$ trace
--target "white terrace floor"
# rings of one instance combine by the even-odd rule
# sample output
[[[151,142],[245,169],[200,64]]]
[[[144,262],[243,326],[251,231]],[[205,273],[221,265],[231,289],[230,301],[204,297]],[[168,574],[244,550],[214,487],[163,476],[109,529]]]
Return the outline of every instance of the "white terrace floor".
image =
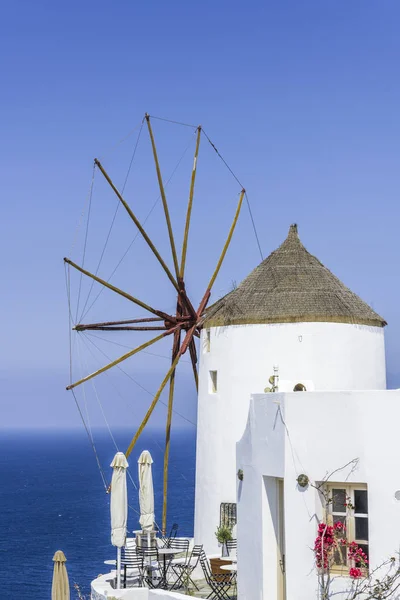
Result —
[[[192,584],[186,589],[171,591],[159,589],[150,589],[146,587],[138,587],[137,577],[127,577],[126,589],[115,589],[116,571],[112,570],[108,573],[100,575],[91,582],[91,600],[164,600],[173,599],[182,600],[189,597],[202,598],[206,598],[210,595],[211,590],[204,580],[201,566],[198,564],[192,576],[192,578],[199,590],[196,590]],[[228,596],[234,600],[237,596],[236,586],[233,585]],[[127,538],[127,547],[135,544],[134,538]],[[212,555],[207,558],[215,558],[220,557],[217,555]],[[190,539],[190,549],[193,544],[193,539]],[[115,561],[106,561],[109,565]]]
[[[113,589],[113,584],[115,580],[115,570],[107,574],[99,576],[96,580],[92,581],[91,588],[91,600],[165,600],[172,599],[182,600],[189,597],[202,598],[207,598],[211,591],[204,579],[193,579],[200,591],[198,591],[191,585],[187,591],[183,589],[172,592],[167,590],[142,588],[138,587],[130,587],[134,582],[127,579],[127,588],[119,590]],[[236,589],[232,588],[229,598],[236,599]]]

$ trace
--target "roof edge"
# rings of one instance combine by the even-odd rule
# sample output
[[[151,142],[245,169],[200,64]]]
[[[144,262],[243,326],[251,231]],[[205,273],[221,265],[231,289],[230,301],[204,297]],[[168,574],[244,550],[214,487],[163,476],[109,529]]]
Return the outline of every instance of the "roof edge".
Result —
[[[373,319],[359,319],[355,320],[350,317],[340,316],[336,317],[332,316],[322,316],[312,315],[293,317],[282,317],[259,319],[253,319],[246,317],[240,318],[234,317],[230,323],[226,318],[216,316],[204,319],[203,328],[214,327],[225,327],[237,325],[273,324],[320,322],[344,324],[361,325],[371,326],[379,328],[384,328],[387,324],[387,322],[383,320]]]

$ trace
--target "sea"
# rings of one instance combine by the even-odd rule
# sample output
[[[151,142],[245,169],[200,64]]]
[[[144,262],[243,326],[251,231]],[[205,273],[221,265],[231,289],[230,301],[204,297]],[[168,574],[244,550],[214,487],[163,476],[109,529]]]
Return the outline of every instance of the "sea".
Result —
[[[77,584],[85,598],[90,598],[90,582],[97,576],[110,570],[103,561],[116,558],[116,551],[110,541],[109,496],[106,491],[94,450],[84,429],[66,431],[0,430],[0,596],[6,598],[41,600],[50,598],[53,566],[52,559],[55,552],[60,549],[66,554],[72,600],[79,596],[73,586]],[[175,522],[179,525],[178,536],[193,536],[195,468],[195,429],[174,430],[171,441],[167,531]],[[152,455],[156,521],[161,523],[164,433],[159,430],[150,430],[143,433],[129,459],[128,496],[128,533],[139,529],[137,460],[142,450],[147,449]],[[106,430],[93,430],[94,446],[107,483],[111,480],[112,470],[109,466],[117,448],[123,451],[129,443],[132,432],[121,429],[112,432],[114,440]]]

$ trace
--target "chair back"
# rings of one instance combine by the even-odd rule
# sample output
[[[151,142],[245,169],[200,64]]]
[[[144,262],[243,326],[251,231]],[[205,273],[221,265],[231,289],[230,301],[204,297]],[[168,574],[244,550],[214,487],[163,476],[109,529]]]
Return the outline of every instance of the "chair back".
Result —
[[[197,565],[199,561],[201,555],[203,551],[203,546],[202,544],[200,545],[194,545],[188,563],[192,566],[190,567],[196,568]]]
[[[168,537],[170,538],[168,539],[172,539],[176,537],[177,533],[179,527],[177,523],[174,523],[171,528],[170,533]]]
[[[122,565],[128,568],[135,568],[140,570],[143,566],[143,557],[141,554],[137,553],[136,548],[128,547],[123,547],[121,555],[121,561]]]
[[[170,541],[171,541],[170,538],[168,538],[164,536],[161,535],[160,538],[158,538],[160,542],[160,547],[165,547],[165,548],[169,547]]]
[[[169,543],[168,547],[174,550],[176,550],[176,554],[180,554],[184,555],[185,561],[187,560],[189,548],[189,540],[187,539],[176,538],[172,538]]]
[[[158,528],[158,533],[159,531],[160,535],[159,539],[161,543],[161,547],[165,547],[169,549],[171,541],[174,540],[177,534],[178,528],[178,524],[174,523],[171,528],[170,532],[168,536],[163,535],[161,530],[162,529]]]
[[[237,539],[231,539],[233,540],[229,540],[226,542],[226,546],[228,551],[228,556],[230,555],[232,551],[237,549]]]
[[[137,547],[137,554],[141,556],[146,562],[153,561],[158,561],[158,549],[155,547],[149,548],[145,548]]]
[[[205,579],[208,585],[210,585],[210,584],[212,577],[211,569],[206,555],[203,549],[200,554],[200,561]]]

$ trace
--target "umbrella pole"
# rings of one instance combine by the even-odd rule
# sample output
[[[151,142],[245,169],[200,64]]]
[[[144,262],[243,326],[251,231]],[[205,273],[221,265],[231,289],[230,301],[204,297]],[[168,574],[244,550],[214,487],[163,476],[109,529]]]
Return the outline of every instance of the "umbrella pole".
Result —
[[[117,547],[117,589],[121,589],[121,548],[119,547]]]

